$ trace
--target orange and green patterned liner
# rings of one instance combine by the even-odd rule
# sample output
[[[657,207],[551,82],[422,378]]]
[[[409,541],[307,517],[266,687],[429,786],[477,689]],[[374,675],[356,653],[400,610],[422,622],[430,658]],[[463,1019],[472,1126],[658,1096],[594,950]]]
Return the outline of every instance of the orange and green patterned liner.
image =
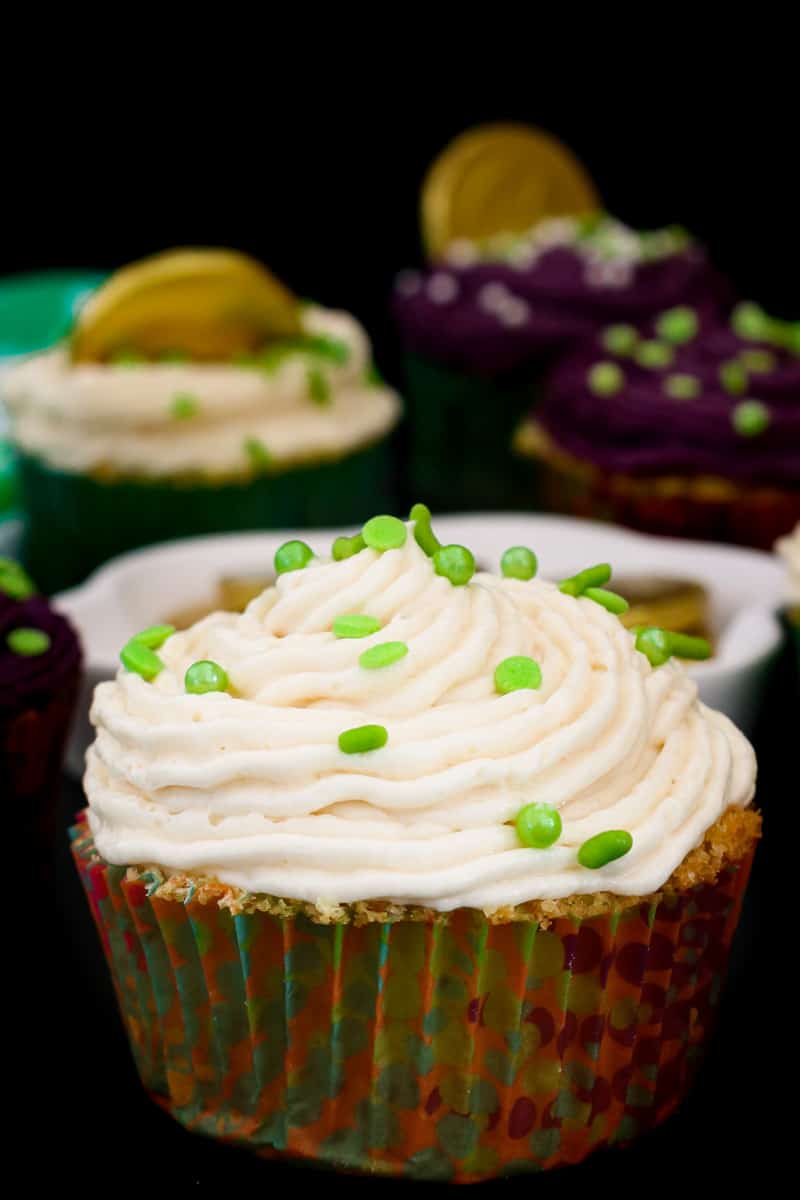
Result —
[[[667,1118],[687,1089],[714,1019],[752,857],[725,869],[715,885],[588,920],[557,919],[546,929],[531,921],[492,925],[476,910],[458,910],[448,921],[318,925],[305,916],[282,917],[258,911],[236,915],[216,904],[148,897],[147,878],[101,861],[85,823],[73,830],[73,853],[101,936],[142,1082],[155,1100],[187,1128],[270,1156],[283,1156],[343,1171],[465,1182],[579,1162],[594,1149],[627,1141]]]

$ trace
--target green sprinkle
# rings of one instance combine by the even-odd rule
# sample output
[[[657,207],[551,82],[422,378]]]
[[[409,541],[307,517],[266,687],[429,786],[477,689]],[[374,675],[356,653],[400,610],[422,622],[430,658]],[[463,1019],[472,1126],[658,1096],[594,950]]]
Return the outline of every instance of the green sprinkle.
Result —
[[[683,400],[696,399],[701,393],[701,382],[696,376],[686,373],[676,373],[667,376],[663,383],[663,388],[666,394],[675,399]]]
[[[521,808],[515,820],[515,826],[520,842],[528,848],[546,849],[557,841],[562,831],[562,821],[558,811],[545,803],[531,803]]]
[[[496,691],[501,694],[506,694],[518,690],[528,689],[535,690],[541,686],[541,670],[538,663],[528,656],[510,656],[499,663],[494,672],[494,679]]]
[[[609,327],[603,332],[602,339],[603,345],[609,352],[621,356],[627,356],[632,354],[639,340],[639,335],[634,325],[624,324],[616,324]]]
[[[611,862],[624,856],[631,850],[633,843],[632,835],[626,830],[610,830],[599,833],[583,843],[578,852],[578,861],[582,867],[594,870],[601,868]]]
[[[185,691],[190,694],[201,694],[226,691],[229,685],[229,680],[226,671],[218,664],[210,660],[201,660],[194,663],[187,669],[184,679]]]
[[[305,568],[314,556],[312,549],[301,540],[290,540],[279,547],[274,556],[274,566],[278,575]]]
[[[168,365],[183,365],[191,361],[189,354],[184,351],[175,349],[161,352],[158,356],[158,361],[163,364]]]
[[[145,629],[135,635],[131,640],[146,646],[152,650],[156,650],[160,648],[166,640],[176,632],[175,626],[168,624],[156,624]]]
[[[646,627],[636,632],[635,641],[635,648],[645,655],[650,663],[654,668],[664,664],[668,661],[672,653],[671,641],[668,632],[657,627]]]
[[[789,322],[785,333],[784,342],[785,348],[796,355],[800,355],[800,321],[796,322]]]
[[[475,572],[475,560],[470,550],[458,544],[452,544],[439,548],[433,556],[433,563],[436,574],[447,578],[453,586],[463,586],[469,583]]]
[[[38,656],[47,652],[51,645],[51,637],[44,631],[39,629],[27,627],[20,627],[9,632],[6,638],[6,642],[10,650],[17,655],[27,657]]]
[[[722,386],[729,394],[739,396],[743,395],[747,389],[748,383],[747,371],[741,361],[733,359],[722,363],[719,369],[719,376]]]
[[[336,561],[340,561],[353,556],[365,548],[366,544],[362,535],[358,534],[352,537],[342,536],[335,538],[332,547],[332,558]]]
[[[754,303],[745,301],[737,304],[731,315],[731,325],[735,332],[744,339],[751,340],[769,340],[771,329],[770,319],[760,306]]]
[[[146,680],[154,679],[164,668],[164,663],[154,651],[134,638],[128,641],[120,653],[120,658],[123,665],[129,672],[136,673]]]
[[[777,362],[775,355],[769,350],[761,348],[750,348],[741,352],[738,357],[740,362],[746,370],[752,373],[767,373],[772,371],[776,368]]]
[[[615,362],[597,362],[588,370],[586,378],[589,389],[595,394],[609,397],[615,395],[624,387],[625,379],[623,371]]]
[[[514,546],[506,550],[501,557],[501,572],[504,577],[526,581],[535,577],[538,567],[537,557],[532,550],[524,546]]]
[[[399,641],[378,644],[371,647],[362,653],[359,658],[359,663],[362,668],[370,670],[383,668],[393,664],[406,656],[408,652],[408,647],[406,643]]]
[[[344,340],[325,334],[318,333],[303,335],[301,348],[341,366],[346,364],[349,360],[351,355],[350,346]]]
[[[417,543],[426,555],[431,557],[440,549],[441,545],[438,539],[432,531],[431,514],[427,506],[421,503],[417,503],[412,508],[409,515],[410,520],[414,522],[414,536]]]
[[[147,361],[145,355],[140,352],[130,348],[121,348],[109,355],[109,361],[112,365],[120,367],[128,367],[139,366]]]
[[[339,735],[338,744],[341,751],[348,754],[362,753],[381,748],[386,745],[388,738],[388,733],[385,727],[378,725],[365,725],[344,731]]]
[[[694,309],[688,306],[681,305],[668,310],[661,314],[656,323],[656,331],[659,337],[673,344],[683,344],[692,340],[697,334],[699,326],[698,318]]]
[[[559,585],[559,589],[562,593],[576,597],[582,595],[588,587],[601,587],[611,579],[612,569],[609,564],[598,564],[582,571],[562,581]]]
[[[0,557],[0,592],[15,600],[24,600],[36,594],[36,588],[33,582],[22,567],[13,560]]]
[[[393,516],[380,515],[372,518],[363,526],[362,535],[367,546],[379,552],[402,548],[407,539],[407,529],[405,523]]]
[[[263,442],[254,437],[247,437],[244,442],[244,450],[253,467],[259,470],[264,470],[270,465],[271,459],[269,452]]]
[[[731,418],[734,429],[740,435],[746,437],[754,437],[763,434],[770,425],[770,414],[768,408],[758,400],[745,400],[740,402],[734,407]]]
[[[385,382],[377,366],[372,361],[365,367],[364,378],[364,382],[370,387],[383,387]]]
[[[583,590],[583,596],[599,604],[612,614],[619,615],[629,610],[629,603],[620,595],[612,591],[597,587],[590,587]]]
[[[640,366],[648,368],[663,368],[672,364],[674,357],[674,351],[672,346],[665,342],[654,340],[646,340],[639,343],[634,353],[635,360]]]
[[[709,659],[711,655],[711,646],[706,639],[673,632],[668,635],[673,655],[680,658],[700,661]]]
[[[339,638],[363,638],[381,630],[381,623],[377,618],[364,614],[344,614],[334,619],[332,629],[335,636]]]
[[[199,410],[199,403],[195,396],[189,393],[176,393],[172,399],[170,409],[172,417],[176,419],[187,419],[196,415]]]
[[[316,404],[322,407],[328,406],[331,401],[331,396],[330,387],[327,379],[321,370],[315,366],[310,366],[307,371],[307,380],[310,398]]]

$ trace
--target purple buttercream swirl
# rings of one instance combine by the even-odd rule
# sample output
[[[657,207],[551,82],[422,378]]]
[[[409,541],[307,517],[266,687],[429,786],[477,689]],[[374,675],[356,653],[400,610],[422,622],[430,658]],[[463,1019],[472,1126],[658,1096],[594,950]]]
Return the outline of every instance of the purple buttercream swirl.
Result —
[[[45,702],[76,676],[81,665],[81,651],[77,635],[68,621],[52,609],[47,600],[39,595],[16,601],[0,591],[0,714],[17,711],[30,704],[34,705]],[[30,656],[16,654],[8,647],[7,636],[17,628],[31,628],[43,631],[50,638],[50,646],[44,653]]]

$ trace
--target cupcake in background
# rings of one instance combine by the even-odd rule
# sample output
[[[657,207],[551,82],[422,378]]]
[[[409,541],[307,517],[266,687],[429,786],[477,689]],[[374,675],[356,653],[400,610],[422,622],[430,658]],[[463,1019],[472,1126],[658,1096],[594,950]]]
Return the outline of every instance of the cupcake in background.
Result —
[[[439,509],[517,508],[526,486],[508,449],[515,425],[530,405],[531,390],[556,355],[610,323],[638,321],[681,302],[713,307],[728,293],[702,248],[677,228],[641,234],[600,213],[601,202],[590,179],[567,149],[539,131],[519,126],[487,126],[468,132],[451,144],[432,167],[422,192],[422,226],[430,264],[422,271],[405,271],[396,279],[392,307],[405,355],[410,425],[410,485],[414,491],[430,496]]]
[[[5,386],[13,438],[17,448],[26,514],[25,561],[49,592],[73,585],[108,558],[141,545],[194,534],[286,526],[309,526],[360,520],[390,487],[385,443],[400,414],[399,398],[376,378],[366,333],[351,315],[298,302],[264,267],[243,255],[222,250],[176,250],[121,269],[85,303],[68,341],[12,370]]]
[[[556,365],[530,415],[516,432],[515,449],[534,466],[529,482],[529,500],[554,511],[614,521],[652,533],[724,541],[768,549],[800,519],[800,325],[770,319],[754,304],[740,303],[727,320],[684,304],[663,311],[641,325],[614,322]]]
[[[800,520],[792,533],[779,540],[776,548],[786,563],[788,576],[787,603],[785,618],[794,644],[798,667],[800,671]]]

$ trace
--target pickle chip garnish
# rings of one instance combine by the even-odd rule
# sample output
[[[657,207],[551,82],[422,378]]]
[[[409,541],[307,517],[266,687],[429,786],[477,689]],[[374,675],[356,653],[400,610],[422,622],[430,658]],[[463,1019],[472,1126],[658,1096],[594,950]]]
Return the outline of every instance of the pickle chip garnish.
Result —
[[[126,266],[110,277],[83,305],[72,333],[71,350],[73,361],[106,361],[131,352],[149,359],[179,352],[197,360],[225,361],[238,354],[257,350],[273,339],[296,335],[300,330],[300,307],[295,297],[258,262],[241,253],[223,249],[189,248],[166,251]]]
[[[451,244],[459,240],[479,241],[493,235],[523,233],[543,219],[561,216],[583,216],[601,211],[601,200],[588,174],[568,148],[545,132],[520,124],[488,124],[464,132],[446,147],[428,170],[421,193],[421,222],[424,241],[429,258],[440,259]]]

